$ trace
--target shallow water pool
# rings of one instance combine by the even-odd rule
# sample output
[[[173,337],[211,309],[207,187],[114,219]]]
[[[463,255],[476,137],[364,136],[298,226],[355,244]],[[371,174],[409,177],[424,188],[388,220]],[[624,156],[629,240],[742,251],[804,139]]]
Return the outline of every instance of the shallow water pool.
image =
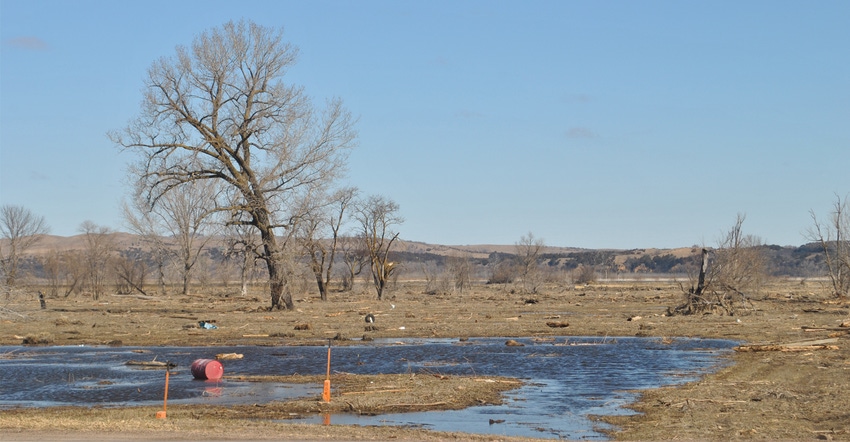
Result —
[[[507,338],[455,339],[391,339],[338,347],[332,349],[332,371],[361,374],[424,372],[450,375],[503,376],[524,379],[528,385],[508,393],[504,405],[473,407],[464,410],[363,416],[340,414],[331,416],[331,424],[402,425],[438,430],[502,435],[578,439],[604,439],[601,424],[590,421],[587,416],[630,413],[622,407],[636,399],[632,391],[691,381],[724,365],[724,357],[736,343],[728,340],[675,339],[668,343],[656,338],[569,338],[549,340],[515,339],[524,346],[505,346]],[[106,406],[156,405],[162,403],[164,370],[141,370],[124,365],[129,360],[168,361],[178,365],[170,374],[168,403],[221,405],[258,403],[321,395],[321,386],[289,384],[194,380],[188,366],[196,359],[211,358],[220,353],[242,353],[243,359],[223,361],[225,376],[250,375],[325,374],[327,357],[327,346],[278,346],[271,347],[249,346],[206,347],[0,347],[0,407],[43,407],[63,405]],[[305,418],[307,422],[322,423],[323,416]]]

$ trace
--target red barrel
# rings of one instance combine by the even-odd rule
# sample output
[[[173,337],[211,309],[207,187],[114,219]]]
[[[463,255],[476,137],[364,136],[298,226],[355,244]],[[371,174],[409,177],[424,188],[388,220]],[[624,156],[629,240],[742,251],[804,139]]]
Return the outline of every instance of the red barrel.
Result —
[[[191,364],[190,369],[195,379],[208,380],[219,380],[223,375],[223,366],[219,361],[212,359],[197,359]]]

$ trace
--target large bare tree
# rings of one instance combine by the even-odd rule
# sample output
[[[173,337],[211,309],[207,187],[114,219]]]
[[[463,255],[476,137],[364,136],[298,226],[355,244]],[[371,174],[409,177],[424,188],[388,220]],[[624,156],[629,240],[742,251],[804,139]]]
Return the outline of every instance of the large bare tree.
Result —
[[[19,263],[24,253],[39,241],[50,230],[43,217],[34,214],[28,209],[22,206],[12,205],[3,205],[0,209],[0,234],[5,242],[0,244],[0,269],[3,273],[5,283],[10,287],[14,286],[18,276]]]
[[[399,212],[399,205],[393,201],[384,197],[374,195],[357,204],[354,215],[359,225],[365,251],[368,256],[372,277],[378,300],[382,299],[384,290],[391,276],[398,268],[396,264],[390,260],[390,252],[399,235],[395,228],[404,221]]]
[[[155,205],[165,194],[190,183],[215,183],[221,189],[211,210],[226,213],[229,223],[254,226],[263,245],[259,256],[267,265],[272,308],[294,308],[288,287],[285,250],[278,240],[280,229],[292,230],[300,215],[294,212],[305,196],[328,185],[341,172],[356,138],[352,119],[339,100],[331,100],[323,109],[316,109],[302,88],[287,83],[283,77],[296,61],[297,50],[283,39],[282,30],[268,28],[249,22],[232,22],[200,34],[189,48],[180,46],[173,58],[161,58],[150,67],[145,84],[146,91],[140,115],[123,130],[110,133],[111,139],[118,145],[139,155],[140,160],[133,169],[150,203]]]

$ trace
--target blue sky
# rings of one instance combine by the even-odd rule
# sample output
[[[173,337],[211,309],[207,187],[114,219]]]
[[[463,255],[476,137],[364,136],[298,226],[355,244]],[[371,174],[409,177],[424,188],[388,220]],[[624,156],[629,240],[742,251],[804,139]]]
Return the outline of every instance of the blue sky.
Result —
[[[289,72],[289,81],[302,85],[317,102],[338,96],[358,119],[359,145],[351,155],[347,183],[397,201],[406,220],[400,229],[404,239],[444,244],[513,244],[530,231],[549,245],[595,248],[664,248],[716,243],[721,232],[732,226],[738,213],[747,214],[744,230],[774,245],[800,245],[811,222],[810,209],[825,218],[836,196],[850,194],[850,2],[844,1],[252,1],[0,1],[0,204],[20,204],[45,217],[54,234],[72,236],[84,219],[125,231],[119,206],[127,193],[126,165],[132,158],[112,145],[105,133],[122,127],[139,112],[145,70],[159,57],[174,55],[176,45],[189,45],[199,32],[241,18],[284,29],[286,38],[300,49],[299,63]]]

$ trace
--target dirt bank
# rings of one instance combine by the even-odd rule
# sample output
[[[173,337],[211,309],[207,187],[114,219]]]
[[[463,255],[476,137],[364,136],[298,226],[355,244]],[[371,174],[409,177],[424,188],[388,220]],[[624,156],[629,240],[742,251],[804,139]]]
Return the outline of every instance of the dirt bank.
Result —
[[[372,293],[332,293],[329,302],[308,295],[296,300],[296,311],[266,311],[266,299],[213,294],[157,297],[109,296],[96,301],[86,298],[48,299],[46,309],[41,309],[35,295],[17,295],[0,309],[0,345],[19,345],[24,341],[63,345],[292,345],[324,342],[336,337],[335,345],[345,345],[351,338],[616,336],[709,337],[738,340],[745,344],[782,344],[810,340],[835,339],[823,348],[806,348],[801,351],[773,351],[735,352],[730,367],[688,385],[645,392],[634,407],[641,415],[604,418],[622,428],[613,438],[652,440],[675,439],[850,439],[850,336],[839,326],[850,319],[850,304],[829,299],[815,282],[791,282],[771,284],[751,308],[736,315],[664,316],[664,312],[681,301],[681,291],[675,283],[646,281],[596,284],[578,287],[547,287],[541,294],[519,295],[502,286],[476,286],[461,295],[423,295],[423,287],[414,283],[396,288],[387,301],[376,301]],[[154,409],[33,409],[0,411],[0,440],[53,438],[88,439],[92,431],[121,438],[188,439],[207,437],[238,439],[434,439],[468,438],[472,436],[396,428],[365,428],[274,423],[264,420],[270,413],[318,412],[316,401],[299,404],[228,408],[211,413],[190,407],[175,407],[166,421],[151,419]],[[477,388],[471,399],[493,401],[510,382],[482,382],[471,378],[435,379],[448,387],[440,392],[433,385],[412,383],[404,403],[375,395],[371,409],[356,405],[369,412],[394,411],[392,404],[418,409],[438,408],[452,402],[457,392]],[[378,384],[392,387],[402,381],[389,377]],[[209,321],[218,328],[209,330],[198,327],[198,321]],[[367,313],[375,316],[375,323],[365,323]]]

